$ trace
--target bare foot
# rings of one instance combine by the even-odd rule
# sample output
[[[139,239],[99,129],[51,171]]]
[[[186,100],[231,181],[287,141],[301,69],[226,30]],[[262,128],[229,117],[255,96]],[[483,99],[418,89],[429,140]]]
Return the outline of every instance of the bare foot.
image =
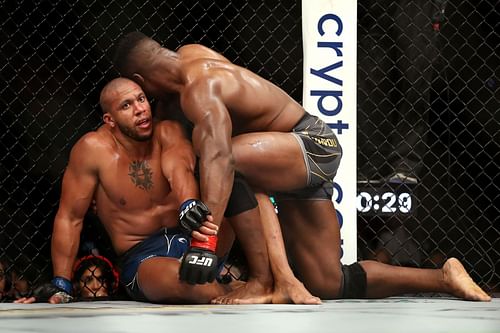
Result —
[[[490,301],[491,297],[487,294],[474,282],[458,259],[454,258],[449,258],[442,267],[444,281],[448,286],[452,295],[468,300],[477,301]]]
[[[272,304],[285,304],[289,303],[298,304],[312,304],[314,305],[321,304],[320,298],[313,296],[298,279],[294,278],[291,280],[277,282],[276,280],[275,284],[275,288],[272,299]]]
[[[272,290],[271,286],[267,287],[259,281],[255,279],[254,280],[250,279],[249,281],[238,286],[230,292],[222,296],[217,297],[210,302],[213,304],[264,304],[271,303],[272,299]]]

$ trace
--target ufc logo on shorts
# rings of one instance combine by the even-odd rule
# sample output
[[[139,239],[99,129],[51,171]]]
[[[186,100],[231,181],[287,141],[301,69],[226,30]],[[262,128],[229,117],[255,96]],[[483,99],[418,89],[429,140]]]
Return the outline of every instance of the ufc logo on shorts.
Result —
[[[194,255],[193,255],[191,260],[187,262],[190,264],[204,266],[211,266],[213,262],[213,259],[211,258],[203,257],[199,258],[198,256]]]

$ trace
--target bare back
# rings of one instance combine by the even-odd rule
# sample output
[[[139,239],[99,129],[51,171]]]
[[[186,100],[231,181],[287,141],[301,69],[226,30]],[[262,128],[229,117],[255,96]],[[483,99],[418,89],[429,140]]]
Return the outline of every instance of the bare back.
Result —
[[[304,109],[279,87],[248,70],[232,63],[221,55],[200,45],[185,45],[178,50],[181,60],[183,69],[187,77],[187,84],[181,94],[181,101],[184,112],[189,112],[185,102],[193,98],[199,98],[200,91],[205,91],[209,94],[213,94],[220,98],[231,118],[233,135],[250,132],[276,131],[287,132],[291,130],[304,113]],[[199,88],[206,84],[206,89]]]

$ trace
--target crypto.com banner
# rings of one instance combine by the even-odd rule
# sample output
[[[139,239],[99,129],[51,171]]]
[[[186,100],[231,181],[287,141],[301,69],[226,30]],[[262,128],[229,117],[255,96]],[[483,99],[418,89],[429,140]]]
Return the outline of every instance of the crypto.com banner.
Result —
[[[304,60],[303,105],[307,111],[322,118],[331,127],[338,138],[343,149],[343,157],[335,181],[335,192],[333,198],[337,211],[341,228],[342,263],[347,264],[357,261],[356,246],[357,239],[356,182],[356,82],[357,2],[352,0],[302,0],[302,19]]]

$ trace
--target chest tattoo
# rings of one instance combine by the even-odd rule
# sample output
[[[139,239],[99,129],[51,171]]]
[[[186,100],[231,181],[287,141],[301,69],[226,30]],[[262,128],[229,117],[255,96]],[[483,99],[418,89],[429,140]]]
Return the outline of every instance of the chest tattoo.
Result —
[[[129,166],[129,175],[133,184],[137,187],[146,191],[151,190],[153,186],[153,182],[152,177],[153,173],[147,161],[132,161]]]

